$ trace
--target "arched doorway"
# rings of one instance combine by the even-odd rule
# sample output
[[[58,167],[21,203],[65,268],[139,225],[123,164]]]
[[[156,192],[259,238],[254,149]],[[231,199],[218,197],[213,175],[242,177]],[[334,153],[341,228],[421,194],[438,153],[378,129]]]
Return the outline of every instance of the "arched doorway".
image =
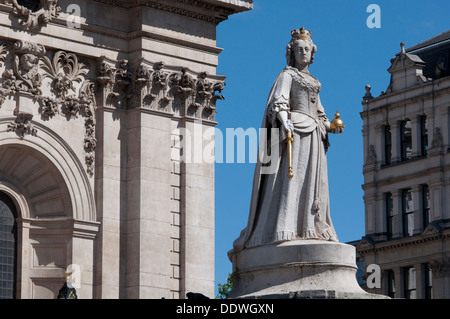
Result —
[[[17,212],[16,208],[12,200],[4,193],[0,191],[0,299],[14,299],[16,295],[16,276],[17,254],[17,223],[16,225]]]
[[[54,299],[65,280],[65,272],[69,266],[78,270],[77,277],[79,279],[77,293],[80,298],[92,298],[94,274],[94,240],[99,230],[99,223],[91,219],[95,218],[95,210],[89,209],[90,190],[77,169],[81,165],[77,162],[71,162],[71,154],[65,156],[49,148],[45,149],[38,145],[24,141],[20,143],[0,143],[0,204],[1,216],[0,225],[9,225],[0,231],[1,238],[9,234],[9,243],[11,243],[11,229],[15,230],[12,244],[14,248],[15,258],[10,258],[11,251],[3,250],[4,242],[0,243],[0,256],[3,263],[3,251],[9,252],[7,258],[9,265],[6,277],[13,279],[12,284],[0,277],[0,285],[8,285],[8,295],[0,295],[0,298]],[[4,216],[9,216],[3,222]]]

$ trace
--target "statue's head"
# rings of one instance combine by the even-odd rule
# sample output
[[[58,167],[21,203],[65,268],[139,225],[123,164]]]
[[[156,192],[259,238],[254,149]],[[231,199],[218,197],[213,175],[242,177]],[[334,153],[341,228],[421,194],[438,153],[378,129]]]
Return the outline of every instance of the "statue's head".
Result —
[[[291,32],[291,40],[288,44],[286,49],[286,53],[287,63],[289,66],[302,65],[307,65],[312,64],[314,59],[314,55],[318,48],[314,44],[311,39],[311,31],[304,29],[304,26],[299,29],[293,29]]]

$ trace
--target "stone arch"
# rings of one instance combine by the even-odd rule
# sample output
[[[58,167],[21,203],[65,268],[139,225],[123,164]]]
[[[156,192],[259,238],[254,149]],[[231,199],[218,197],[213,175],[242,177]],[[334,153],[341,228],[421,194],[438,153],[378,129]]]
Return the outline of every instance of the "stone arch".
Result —
[[[96,213],[91,182],[83,165],[74,152],[61,138],[47,127],[34,122],[34,127],[39,131],[37,135],[22,139],[10,133],[4,133],[6,129],[6,124],[11,122],[11,119],[2,119],[0,123],[0,174],[0,185],[13,185],[19,195],[13,196],[18,202],[22,201],[21,218],[40,218],[42,214],[48,217],[72,217],[77,220],[86,221],[96,221]],[[28,208],[24,205],[24,195],[28,204]]]
[[[12,195],[14,193],[10,190],[15,187],[16,198],[26,198],[26,205],[22,205],[25,209],[21,211],[21,218],[44,218],[71,217],[72,213],[72,206],[69,192],[62,175],[53,163],[42,154],[28,146],[13,144],[0,145],[0,152],[2,155],[0,159],[0,184],[5,188],[9,188]]]

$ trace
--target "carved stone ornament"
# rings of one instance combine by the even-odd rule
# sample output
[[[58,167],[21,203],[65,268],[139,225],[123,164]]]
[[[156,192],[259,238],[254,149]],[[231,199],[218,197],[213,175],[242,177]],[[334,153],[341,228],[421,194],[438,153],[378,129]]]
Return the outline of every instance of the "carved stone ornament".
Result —
[[[132,74],[128,74],[132,79],[127,96],[127,104],[129,108],[143,106],[141,107],[172,113],[177,115],[190,117],[213,121],[215,116],[216,105],[216,101],[220,99],[224,99],[223,95],[217,95],[223,90],[225,83],[221,80],[210,79],[205,72],[198,73],[192,72],[186,68],[175,70],[165,69],[163,62],[155,63],[150,63],[142,59],[135,68]]]
[[[39,61],[45,54],[45,49],[42,45],[20,40],[15,42],[12,49],[14,56],[12,65],[12,69],[6,69],[3,74],[3,81],[2,86],[5,93],[10,94],[19,91],[29,92],[35,95],[41,94],[40,87],[43,79],[39,73]]]
[[[16,118],[15,122],[13,123],[8,124],[7,129],[8,132],[15,132],[21,140],[23,139],[25,135],[30,135],[35,136],[37,135],[37,131],[30,122],[33,117],[33,115],[32,114],[24,113],[19,113]]]
[[[44,24],[52,20],[52,18],[57,17],[61,11],[61,8],[57,4],[58,0],[41,0],[38,6],[35,2],[39,2],[39,0],[35,1],[29,1],[28,5],[22,5],[16,0],[1,0],[6,4],[10,4],[13,8],[13,15],[17,17],[19,22],[24,28],[29,29],[35,30],[40,28]],[[36,11],[35,8],[39,8]]]
[[[375,146],[371,144],[369,147],[366,159],[366,165],[371,165],[376,164],[377,160],[377,155],[375,150]]]
[[[102,56],[99,62],[97,82],[101,90],[101,104],[107,106],[114,106],[119,109],[127,109],[127,101],[128,89],[130,85],[131,79],[128,73],[128,61],[124,60],[115,61],[111,61]]]
[[[0,43],[0,66],[2,66],[4,61],[5,61],[7,53],[8,52],[6,48],[8,46],[4,43]]]
[[[432,141],[432,148],[435,149],[439,149],[442,147],[443,143],[443,138],[439,127],[435,127],[434,132],[434,133]]]
[[[84,139],[85,161],[89,175],[92,176],[94,172],[94,157],[97,141],[95,137],[95,84],[86,79],[89,69],[85,63],[79,61],[77,56],[73,53],[69,53],[62,51],[56,51],[51,60],[46,56],[42,58],[42,69],[44,72],[44,77],[51,78],[51,91],[55,97],[40,97],[39,99],[41,106],[41,116],[53,117],[58,111],[58,103],[61,107],[60,112],[66,116],[69,121],[72,118],[76,118],[80,115],[84,117],[85,135]],[[74,87],[76,83],[82,83],[78,88]]]
[[[59,114],[63,115],[69,120],[82,116],[84,120],[85,134],[84,132],[83,146],[85,153],[85,161],[88,173],[92,176],[94,171],[94,154],[97,142],[95,136],[95,107],[96,103],[95,96],[95,83],[87,79],[89,68],[85,63],[81,62],[75,54],[57,50],[50,58],[46,56],[46,49],[41,45],[24,41],[16,41],[14,45],[0,44],[0,63],[5,63],[6,67],[1,79],[0,94],[0,107],[8,95],[13,95],[19,92],[31,93],[33,97],[39,104],[39,112],[43,120],[48,120]],[[36,131],[30,123],[31,118],[22,114],[18,114],[15,122],[8,125],[8,131],[15,132],[22,139],[27,135],[36,135]],[[50,86],[48,95],[43,95],[42,90],[43,83]]]

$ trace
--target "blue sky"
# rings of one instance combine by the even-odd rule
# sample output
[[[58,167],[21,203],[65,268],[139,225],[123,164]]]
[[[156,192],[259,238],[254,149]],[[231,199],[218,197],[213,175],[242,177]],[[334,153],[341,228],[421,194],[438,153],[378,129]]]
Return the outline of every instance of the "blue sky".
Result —
[[[364,207],[362,186],[363,145],[362,138],[361,101],[366,83],[372,85],[372,95],[377,96],[388,87],[390,76],[387,71],[392,57],[400,51],[400,42],[405,42],[407,48],[450,29],[449,17],[450,1],[446,0],[411,1],[397,0],[384,1],[378,0],[316,0],[312,1],[294,0],[254,0],[254,10],[231,16],[217,27],[217,45],[225,50],[220,54],[217,74],[225,75],[227,84],[223,93],[226,99],[218,102],[217,127],[225,134],[226,128],[259,129],[269,91],[277,75],[286,65],[285,48],[290,39],[290,30],[303,26],[312,31],[312,38],[318,49],[310,72],[322,83],[321,100],[330,119],[334,114],[338,108],[345,125],[344,135],[330,135],[331,146],[327,155],[330,193],[331,216],[340,241],[347,242],[360,239],[364,234]],[[226,254],[247,222],[255,163],[216,163],[215,200],[216,205],[215,278],[216,284],[225,282],[232,266]],[[377,4],[381,11],[381,28],[369,28],[366,22],[371,13],[366,12],[369,4]]]

